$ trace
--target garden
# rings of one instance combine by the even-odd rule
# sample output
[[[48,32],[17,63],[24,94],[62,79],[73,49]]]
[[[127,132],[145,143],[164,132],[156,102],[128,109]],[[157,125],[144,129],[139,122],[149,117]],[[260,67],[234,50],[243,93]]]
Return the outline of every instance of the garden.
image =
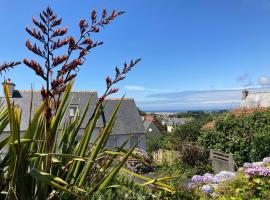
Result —
[[[22,110],[13,101],[9,92],[8,81],[4,81],[4,91],[5,97],[0,106],[0,132],[1,136],[0,147],[1,152],[0,171],[0,199],[19,199],[61,200],[78,199],[141,199],[152,200],[205,199],[269,199],[270,191],[270,111],[267,109],[246,113],[223,112],[215,113],[194,112],[177,115],[194,119],[185,124],[175,127],[173,132],[147,138],[147,152],[137,148],[138,141],[129,149],[124,148],[130,139],[112,150],[106,147],[107,142],[117,119],[117,113],[125,96],[123,96],[108,121],[104,122],[96,137],[94,131],[97,123],[103,117],[106,98],[118,92],[117,84],[126,79],[128,75],[141,60],[140,58],[125,62],[122,67],[115,67],[115,73],[104,80],[105,90],[99,99],[90,118],[86,120],[86,115],[93,100],[91,96],[82,112],[77,111],[72,119],[65,121],[65,115],[70,105],[72,97],[71,92],[74,86],[79,69],[83,66],[88,55],[96,48],[104,43],[99,41],[94,41],[92,36],[96,35],[125,12],[113,10],[109,12],[104,8],[100,14],[94,9],[87,19],[81,19],[78,24],[78,37],[67,35],[68,29],[62,27],[62,18],[58,17],[52,9],[48,7],[40,13],[38,18],[32,17],[33,28],[26,27],[26,31],[32,39],[26,39],[25,46],[35,57],[25,58],[21,61],[13,61],[5,63],[0,66],[0,74],[12,69],[22,64],[31,69],[44,84],[39,92],[43,100],[41,105],[34,109],[33,90],[30,102],[30,117],[28,121],[28,126],[25,132],[21,132]],[[223,171],[214,175],[209,159],[210,148],[233,154],[236,165],[236,172]],[[181,156],[172,162],[155,163],[152,156],[154,152],[159,149],[173,150],[181,152]],[[86,127],[83,131],[82,137],[78,137],[81,125],[86,121]],[[191,144],[197,148],[185,148],[187,144]]]
[[[171,165],[164,163],[156,167],[155,174],[158,176],[172,176],[171,183],[177,188],[182,188],[182,194],[186,195],[185,199],[269,199],[270,171],[269,157],[270,153],[269,142],[270,137],[269,132],[270,111],[267,109],[254,109],[251,113],[244,110],[238,110],[214,114],[209,119],[209,116],[195,119],[192,121],[174,128],[174,131],[163,136],[161,140],[156,143],[153,141],[148,142],[152,148],[156,146],[161,149],[174,150],[180,152],[180,159],[175,160]],[[226,153],[232,153],[235,163],[235,172],[224,171],[214,174],[209,157],[209,152],[211,148]],[[182,148],[187,144],[192,143],[197,148]]]

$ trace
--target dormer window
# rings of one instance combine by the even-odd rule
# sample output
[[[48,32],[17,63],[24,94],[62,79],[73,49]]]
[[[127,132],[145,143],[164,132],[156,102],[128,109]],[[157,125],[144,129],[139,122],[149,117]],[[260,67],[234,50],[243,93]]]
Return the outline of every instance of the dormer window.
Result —
[[[70,105],[69,110],[69,117],[72,118],[74,117],[78,109],[78,105]]]

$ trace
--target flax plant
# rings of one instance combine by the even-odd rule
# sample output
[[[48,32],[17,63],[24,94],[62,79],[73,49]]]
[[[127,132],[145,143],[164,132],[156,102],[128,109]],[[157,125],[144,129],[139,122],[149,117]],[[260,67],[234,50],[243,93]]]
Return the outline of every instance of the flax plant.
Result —
[[[81,114],[78,110],[73,120],[65,121],[65,115],[69,107],[72,87],[79,68],[84,62],[86,55],[94,48],[102,44],[101,42],[92,42],[90,34],[99,32],[99,30],[125,12],[114,11],[110,14],[104,9],[98,21],[96,11],[91,11],[90,22],[84,19],[80,20],[79,25],[80,35],[78,40],[71,36],[63,38],[67,33],[67,28],[60,28],[62,21],[51,9],[47,9],[40,13],[40,22],[33,17],[32,20],[36,28],[26,30],[41,46],[28,40],[26,42],[26,47],[44,60],[43,65],[32,59],[24,59],[23,63],[34,70],[36,74],[44,80],[46,86],[41,89],[41,94],[43,101],[39,107],[32,114],[32,108],[27,129],[23,134],[20,130],[21,118],[21,109],[15,105],[10,96],[7,84],[4,85],[5,103],[0,110],[0,132],[3,136],[0,142],[0,151],[4,153],[0,165],[0,180],[1,199],[41,199],[74,199],[90,199],[96,194],[116,186],[112,186],[113,180],[120,174],[128,173],[140,179],[147,181],[146,185],[150,184],[173,193],[176,189],[158,180],[153,180],[131,172],[124,168],[128,157],[133,156],[132,152],[138,143],[128,150],[124,150],[126,142],[114,151],[106,149],[106,144],[117,117],[117,113],[121,105],[122,99],[118,104],[109,120],[104,123],[96,139],[93,135],[98,119],[103,119],[104,99],[119,90],[113,86],[124,79],[126,75],[141,59],[136,60],[124,65],[122,69],[115,67],[115,78],[106,77],[106,90],[101,96],[91,117],[87,120],[86,115],[92,100],[91,96]],[[0,73],[21,63],[19,62],[12,62],[0,65]],[[76,142],[83,121],[88,121],[80,140]],[[66,47],[67,53],[61,56],[55,55],[58,49]],[[9,125],[9,132],[5,131]]]

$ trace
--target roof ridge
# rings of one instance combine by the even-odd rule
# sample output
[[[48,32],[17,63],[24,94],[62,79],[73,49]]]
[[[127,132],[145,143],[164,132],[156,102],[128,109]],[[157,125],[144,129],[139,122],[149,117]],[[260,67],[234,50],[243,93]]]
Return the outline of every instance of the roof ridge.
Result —
[[[72,91],[70,92],[77,93],[99,93],[95,90],[78,90],[74,91]]]
[[[251,94],[266,93],[270,93],[270,91],[260,91],[256,92],[248,92]]]
[[[108,98],[104,101],[113,100],[122,100],[122,98]],[[123,100],[134,100],[134,98],[123,98]]]

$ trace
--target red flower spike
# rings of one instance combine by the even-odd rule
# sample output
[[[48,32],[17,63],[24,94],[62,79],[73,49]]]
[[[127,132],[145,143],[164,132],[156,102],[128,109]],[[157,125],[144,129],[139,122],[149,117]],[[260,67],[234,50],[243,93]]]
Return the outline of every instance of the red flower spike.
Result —
[[[91,17],[92,21],[95,21],[97,16],[96,11],[94,9],[91,14]]]
[[[107,16],[107,12],[106,9],[103,9],[102,14],[102,18],[105,18]]]

